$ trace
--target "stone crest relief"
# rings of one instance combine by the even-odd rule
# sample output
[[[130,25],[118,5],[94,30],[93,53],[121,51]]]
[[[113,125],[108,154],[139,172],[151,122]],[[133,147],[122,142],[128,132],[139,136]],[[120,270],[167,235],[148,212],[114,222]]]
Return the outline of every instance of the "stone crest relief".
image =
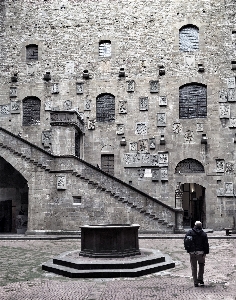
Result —
[[[88,130],[95,130],[95,128],[96,120],[88,120]]]
[[[8,104],[6,105],[0,105],[0,116],[9,115],[10,113],[10,105]]]
[[[157,126],[160,127],[165,127],[166,125],[166,114],[164,113],[157,113]]]
[[[143,140],[139,140],[138,143],[138,153],[148,153],[149,149],[148,144],[148,140],[146,139],[141,139]]]
[[[186,142],[190,143],[194,141],[194,136],[193,131],[189,130],[188,129],[184,136],[185,140],[185,142]]]
[[[60,190],[65,190],[66,188],[66,175],[58,175],[57,178],[57,189]]]
[[[67,100],[65,101],[64,101],[63,105],[63,109],[67,110],[71,110],[72,108],[72,101],[71,100]]]
[[[152,151],[153,150],[156,148],[156,143],[155,138],[149,138],[149,147]]]
[[[128,80],[127,83],[127,92],[134,92],[135,88],[135,81],[133,80]]]
[[[51,141],[52,137],[52,132],[50,131],[43,131],[42,134],[42,144],[45,148],[49,148],[51,147],[52,139]]]
[[[196,131],[199,132],[203,132],[203,124],[201,123],[197,123],[196,127]]]
[[[140,135],[144,134],[143,135],[147,134],[147,123],[136,123],[135,135],[136,134]]]
[[[159,168],[156,168],[151,170],[152,176],[152,181],[159,181],[160,175]]]
[[[58,94],[59,92],[59,83],[53,83],[52,86],[52,94]]]
[[[229,89],[228,92],[228,102],[235,102],[236,100],[236,94],[235,89]]]
[[[159,91],[159,82],[154,80],[153,80],[149,82],[150,84],[150,93],[158,93]]]
[[[139,107],[140,111],[147,111],[148,109],[148,97],[140,97],[139,100]]]
[[[159,153],[159,165],[162,166],[167,166],[168,164],[168,153],[166,152],[164,153]]]
[[[130,143],[129,144],[129,150],[131,151],[135,151],[136,152],[138,148],[138,143],[136,142],[132,142]]]
[[[159,106],[167,106],[167,97],[165,96],[160,96],[159,99]]]
[[[18,97],[17,96],[17,87],[10,87],[10,98]]]
[[[229,162],[225,164],[225,173],[228,174],[233,174],[234,170],[234,163]]]
[[[216,172],[220,173],[224,173],[225,169],[225,161],[222,159],[217,159],[216,162]]]
[[[17,102],[11,102],[10,107],[11,105],[11,113],[14,114],[19,114],[20,112],[20,101],[15,101]]]
[[[228,94],[226,90],[222,90],[220,91],[219,92],[219,102],[227,102],[228,100]]]
[[[227,85],[229,89],[234,89],[235,87],[235,77],[230,77],[232,78],[227,78]]]
[[[174,123],[172,129],[173,127],[173,132],[177,134],[181,132],[182,132],[182,124],[178,123]]]
[[[138,169],[138,174],[140,178],[143,178],[145,173],[145,169],[141,168],[142,169]]]
[[[122,114],[127,114],[127,101],[119,101],[119,113]]]
[[[124,124],[117,124],[117,128],[116,133],[118,135],[123,135],[124,133],[124,126],[125,128]]]
[[[230,117],[230,105],[228,104],[222,104],[224,103],[220,104],[220,109],[219,114],[220,112],[220,118],[224,118],[229,119]]]
[[[162,168],[160,169],[161,181],[167,181],[168,179],[168,169],[166,168]]]
[[[76,93],[79,94],[83,94],[83,83],[77,82],[76,85]]]
[[[91,104],[92,100],[86,99],[84,103],[84,110],[86,111],[90,111],[91,109]]]
[[[233,184],[232,182],[226,182],[225,185],[225,195],[228,196],[226,195],[233,196],[234,193]]]

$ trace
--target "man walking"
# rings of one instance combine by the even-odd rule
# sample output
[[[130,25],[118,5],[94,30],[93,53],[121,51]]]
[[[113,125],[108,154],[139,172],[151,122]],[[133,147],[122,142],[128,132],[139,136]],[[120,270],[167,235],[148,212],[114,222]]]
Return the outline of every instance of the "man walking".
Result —
[[[185,250],[190,254],[190,260],[193,278],[195,287],[198,287],[199,285],[204,286],[203,276],[204,272],[205,261],[205,257],[209,252],[209,246],[207,234],[202,230],[202,224],[200,221],[196,221],[193,229],[189,230],[185,236],[184,241]],[[198,275],[197,273],[197,262],[199,266]]]

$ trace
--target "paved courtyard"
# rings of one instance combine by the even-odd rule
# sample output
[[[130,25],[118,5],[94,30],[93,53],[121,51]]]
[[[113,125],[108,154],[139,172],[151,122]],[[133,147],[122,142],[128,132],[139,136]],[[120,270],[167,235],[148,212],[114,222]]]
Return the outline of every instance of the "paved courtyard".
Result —
[[[51,258],[63,252],[73,250],[79,249],[81,240],[0,240],[0,300],[41,300],[45,299],[62,300],[70,299],[93,300],[138,300],[142,299],[149,300],[160,299],[164,300],[183,299],[200,300],[204,299],[215,300],[219,299],[230,300],[236,300],[236,239],[226,239],[218,238],[225,236],[224,232],[209,233],[210,253],[206,259],[205,278],[204,276],[205,287],[194,288],[192,280],[188,254],[184,250],[183,245],[182,236],[178,235],[172,239],[151,239],[150,237],[140,239],[140,248],[155,248],[171,256],[176,264],[176,268],[146,276],[136,278],[104,279],[72,279],[66,278],[46,272],[41,270],[41,264]]]

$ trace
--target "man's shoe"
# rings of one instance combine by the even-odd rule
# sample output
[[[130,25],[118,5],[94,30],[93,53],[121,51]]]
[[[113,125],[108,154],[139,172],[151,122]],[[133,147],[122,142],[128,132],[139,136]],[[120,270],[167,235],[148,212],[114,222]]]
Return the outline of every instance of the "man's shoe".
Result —
[[[198,283],[195,283],[194,286],[197,287],[199,286]]]
[[[204,282],[202,280],[198,280],[198,283],[202,286],[204,286]]]

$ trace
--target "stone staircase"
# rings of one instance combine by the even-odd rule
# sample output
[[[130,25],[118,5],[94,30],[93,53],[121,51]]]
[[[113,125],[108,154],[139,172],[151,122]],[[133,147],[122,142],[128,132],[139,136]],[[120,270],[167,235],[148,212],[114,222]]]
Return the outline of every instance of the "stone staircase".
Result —
[[[102,198],[109,196],[114,201],[123,207],[131,216],[131,222],[139,223],[142,222],[141,230],[168,233],[179,232],[179,227],[178,223],[181,223],[181,219],[182,211],[175,209],[148,195],[124,182],[119,179],[104,172],[100,169],[92,165],[85,161],[74,156],[55,156],[19,137],[0,127],[0,157],[3,150],[11,153],[8,160],[13,166],[17,164],[17,159],[24,160],[44,171],[52,173],[65,172],[71,176],[73,180],[83,182],[83,188],[91,195]],[[21,170],[21,173],[24,177],[24,170]],[[109,223],[108,219],[105,223]]]

